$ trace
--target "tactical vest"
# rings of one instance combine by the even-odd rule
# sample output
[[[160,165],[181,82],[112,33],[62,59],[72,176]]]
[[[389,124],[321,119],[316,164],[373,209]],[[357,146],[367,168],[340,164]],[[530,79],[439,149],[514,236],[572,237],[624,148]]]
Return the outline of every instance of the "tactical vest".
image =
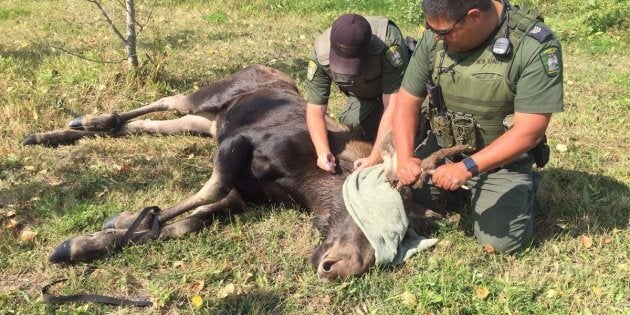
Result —
[[[458,60],[446,53],[443,40],[435,44],[434,65],[432,76],[433,82],[442,86],[443,98],[449,113],[454,117],[471,117],[476,125],[476,150],[482,149],[505,132],[503,121],[506,116],[514,113],[514,101],[516,93],[515,83],[509,81],[509,73],[512,63],[525,35],[537,22],[542,20],[537,11],[516,7],[511,7],[508,27],[510,28],[509,39],[512,45],[512,52],[506,57],[495,56],[491,50],[496,38],[504,36],[505,22],[498,28],[495,36],[490,38],[487,43],[477,50]],[[452,71],[438,71],[440,67],[444,69],[452,69]],[[454,129],[456,139],[458,134]]]
[[[321,35],[316,40],[314,45],[318,62],[323,66],[323,69],[331,79],[340,89],[345,94],[365,98],[372,98],[382,95],[382,81],[381,64],[382,60],[381,55],[384,49],[390,46],[393,42],[387,38],[387,30],[389,23],[388,19],[377,17],[365,17],[370,25],[373,35],[368,50],[368,55],[359,74],[355,76],[349,76],[335,73],[330,70],[329,64],[330,42],[330,36],[331,28],[329,28]]]

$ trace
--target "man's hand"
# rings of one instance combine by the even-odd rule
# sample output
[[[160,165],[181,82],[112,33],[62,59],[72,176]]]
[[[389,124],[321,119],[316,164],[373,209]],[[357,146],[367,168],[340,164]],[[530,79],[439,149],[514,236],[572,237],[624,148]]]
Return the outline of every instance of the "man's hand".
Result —
[[[352,170],[356,170],[373,166],[378,164],[382,162],[382,159],[378,158],[373,158],[370,156],[367,157],[358,159],[359,160],[354,161],[354,169]]]
[[[472,176],[472,175],[466,168],[462,162],[458,163],[454,163],[446,164],[440,166],[433,171],[432,176],[432,182],[434,186],[444,189],[451,190],[456,190],[463,186]]]
[[[420,169],[421,160],[417,158],[410,157],[405,159],[398,159],[397,171],[396,171],[399,182],[399,184],[404,186],[413,184],[417,181],[421,173],[421,167]]]
[[[336,160],[334,156],[331,152],[327,152],[327,153],[319,155],[317,161],[317,165],[322,169],[327,172],[332,174],[335,173],[336,165]]]

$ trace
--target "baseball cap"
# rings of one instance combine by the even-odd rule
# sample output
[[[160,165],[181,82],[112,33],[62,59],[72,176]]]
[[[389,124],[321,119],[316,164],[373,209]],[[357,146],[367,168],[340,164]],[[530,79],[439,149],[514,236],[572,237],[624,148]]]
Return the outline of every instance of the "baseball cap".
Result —
[[[338,17],[333,23],[330,36],[331,46],[329,58],[331,70],[336,73],[351,75],[355,75],[359,73],[362,63],[366,56],[372,35],[372,31],[368,22],[363,16],[355,14],[345,14]]]

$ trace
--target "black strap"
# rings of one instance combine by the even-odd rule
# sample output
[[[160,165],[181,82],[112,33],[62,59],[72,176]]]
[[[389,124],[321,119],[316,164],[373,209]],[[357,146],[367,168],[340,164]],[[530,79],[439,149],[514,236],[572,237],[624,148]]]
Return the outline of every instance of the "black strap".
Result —
[[[72,295],[60,295],[56,296],[48,293],[48,289],[55,284],[66,281],[68,279],[61,279],[50,282],[41,289],[42,298],[49,303],[59,304],[71,302],[90,302],[121,306],[129,306],[148,307],[152,306],[152,301],[132,300],[99,295],[86,294]]]
[[[52,295],[48,293],[48,289],[55,284],[66,281],[68,279],[59,279],[46,284],[41,290],[42,298],[49,303],[59,304],[71,302],[89,302],[113,305],[122,306],[130,306],[147,307],[152,306],[152,302],[148,301],[138,301],[101,295],[86,294],[68,295]],[[133,235],[140,224],[148,214],[152,215],[151,231],[150,235],[151,239],[155,239],[159,236],[160,232],[159,216],[160,208],[156,206],[151,206],[143,209],[128,229],[119,242],[115,246],[112,252],[117,252],[129,244]],[[90,268],[84,272],[84,275],[90,274],[93,269]]]
[[[123,236],[113,249],[113,252],[117,252],[129,244],[133,235],[140,224],[148,214],[152,215],[151,233],[150,235],[151,239],[155,239],[160,235],[159,216],[160,208],[156,206],[150,206],[152,207],[147,207],[142,210]]]

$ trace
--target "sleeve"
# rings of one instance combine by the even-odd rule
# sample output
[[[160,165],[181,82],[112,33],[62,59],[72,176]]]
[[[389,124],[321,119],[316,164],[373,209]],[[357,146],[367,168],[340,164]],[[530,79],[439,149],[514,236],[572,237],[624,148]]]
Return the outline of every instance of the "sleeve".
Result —
[[[409,52],[403,36],[401,32],[396,25],[390,22],[387,31],[387,37],[391,43],[386,47],[381,56],[383,94],[391,94],[397,91],[400,87],[404,73],[409,61]]]
[[[433,57],[431,54],[436,43],[433,34],[427,30],[424,33],[416,49],[412,55],[410,61],[403,78],[402,85],[406,91],[415,96],[420,97],[426,97],[427,93],[425,84],[429,81],[433,66]]]
[[[534,37],[526,36],[516,57],[520,59],[520,62],[514,62],[510,80],[516,83],[516,95],[514,103],[514,108],[516,112],[532,113],[548,113],[561,112],[563,109],[563,61],[562,50],[560,44],[554,37],[542,43]]]
[[[307,102],[314,104],[327,104],[329,99],[332,80],[317,61],[314,49],[308,59],[306,87],[307,93]]]

